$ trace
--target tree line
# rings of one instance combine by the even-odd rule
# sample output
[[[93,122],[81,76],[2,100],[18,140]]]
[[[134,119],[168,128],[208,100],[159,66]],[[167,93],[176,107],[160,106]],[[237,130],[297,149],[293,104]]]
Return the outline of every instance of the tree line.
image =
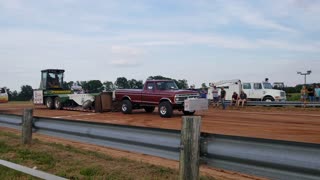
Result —
[[[105,91],[112,91],[116,89],[142,89],[144,84],[142,80],[130,79],[128,79],[124,77],[118,77],[115,82],[110,81],[106,81],[102,82],[99,80],[79,81],[75,81],[63,82],[63,89],[71,89],[71,87],[75,84],[81,86],[83,90],[88,93],[99,93]],[[11,91],[8,89],[9,96],[9,100],[12,101],[24,101],[31,100],[33,96],[33,90],[32,86],[28,85],[23,85],[20,92],[16,91],[17,90]],[[180,89],[185,89],[189,88],[187,80],[183,79],[182,80],[178,80],[158,75],[156,76],[149,76],[148,79],[161,80],[159,79],[171,80],[175,81],[175,82],[179,88]]]
[[[115,82],[110,81],[106,81],[102,82],[100,80],[80,81],[75,81],[63,82],[63,89],[70,89],[75,84],[80,86],[88,93],[99,93],[105,91],[112,91],[116,89],[142,89],[144,84],[142,80],[130,79],[123,77],[118,77]],[[20,92],[16,91],[11,91],[8,88],[9,96],[9,101],[24,101],[31,100],[33,95],[33,88],[29,85],[23,85]],[[160,79],[169,80],[173,80],[177,85],[179,89],[188,89],[189,85],[186,79],[178,80],[171,78],[166,77],[159,75],[156,76],[149,76],[147,80],[162,80]],[[286,87],[282,90],[286,91],[287,94],[292,93],[299,93],[303,85],[300,84],[294,87]],[[207,89],[206,83],[202,83],[200,88],[204,88]]]

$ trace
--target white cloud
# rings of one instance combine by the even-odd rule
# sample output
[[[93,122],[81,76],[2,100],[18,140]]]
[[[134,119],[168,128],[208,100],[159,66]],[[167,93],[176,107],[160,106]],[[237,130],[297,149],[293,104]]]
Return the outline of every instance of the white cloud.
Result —
[[[141,65],[142,63],[136,60],[126,60],[120,59],[118,60],[112,60],[110,63],[110,64],[115,66],[118,67],[135,67]]]
[[[132,47],[124,46],[120,46],[115,45],[111,46],[111,52],[116,54],[131,55],[135,56],[144,54],[144,51],[141,49]]]

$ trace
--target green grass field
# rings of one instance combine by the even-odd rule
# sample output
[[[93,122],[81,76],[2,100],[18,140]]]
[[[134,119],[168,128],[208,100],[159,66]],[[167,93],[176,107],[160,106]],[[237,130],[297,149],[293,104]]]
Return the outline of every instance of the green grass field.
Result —
[[[145,179],[150,180],[159,179],[178,179],[178,170],[168,168],[131,160],[124,158],[115,158],[103,153],[80,149],[69,145],[65,145],[54,143],[49,143],[34,139],[32,145],[25,146],[20,144],[21,141],[19,136],[15,134],[6,132],[0,132],[0,159],[5,160],[32,168],[37,166],[37,169],[69,179],[101,179],[124,180]],[[35,179],[32,177],[24,174],[4,167],[0,167],[0,179]],[[201,179],[213,179],[215,178],[203,176]]]

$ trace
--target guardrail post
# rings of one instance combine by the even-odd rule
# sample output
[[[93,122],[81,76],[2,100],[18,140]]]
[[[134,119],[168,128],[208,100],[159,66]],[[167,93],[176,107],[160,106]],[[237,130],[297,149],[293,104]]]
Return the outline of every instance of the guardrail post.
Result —
[[[179,168],[180,172],[180,180],[197,180],[199,175],[199,163],[200,145],[199,147],[200,137],[201,117],[199,116],[183,116],[182,119],[181,139],[180,156],[180,164]]]
[[[31,108],[26,108],[28,109],[24,109],[23,113],[22,122],[22,144],[31,144],[32,138],[32,127],[33,113],[33,109]]]

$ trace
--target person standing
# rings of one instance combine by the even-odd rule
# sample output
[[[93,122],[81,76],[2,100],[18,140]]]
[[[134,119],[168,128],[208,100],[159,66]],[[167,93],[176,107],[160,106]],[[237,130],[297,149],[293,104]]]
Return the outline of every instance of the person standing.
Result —
[[[213,96],[213,107],[217,106],[218,108],[219,96],[219,92],[216,86],[213,86],[212,94]]]
[[[307,91],[306,86],[302,86],[302,89],[300,91],[301,96],[301,100],[303,103],[303,107],[306,107],[306,103],[307,93],[308,89]]]
[[[221,87],[220,97],[221,99],[222,108],[225,109],[226,109],[225,99],[226,95],[226,90],[225,92],[224,87]]]
[[[318,102],[319,101],[320,103],[320,89],[319,85],[316,85],[315,89],[314,90],[315,92],[315,96]]]
[[[309,101],[312,102],[314,101],[314,86],[313,85],[308,88],[308,93]]]

